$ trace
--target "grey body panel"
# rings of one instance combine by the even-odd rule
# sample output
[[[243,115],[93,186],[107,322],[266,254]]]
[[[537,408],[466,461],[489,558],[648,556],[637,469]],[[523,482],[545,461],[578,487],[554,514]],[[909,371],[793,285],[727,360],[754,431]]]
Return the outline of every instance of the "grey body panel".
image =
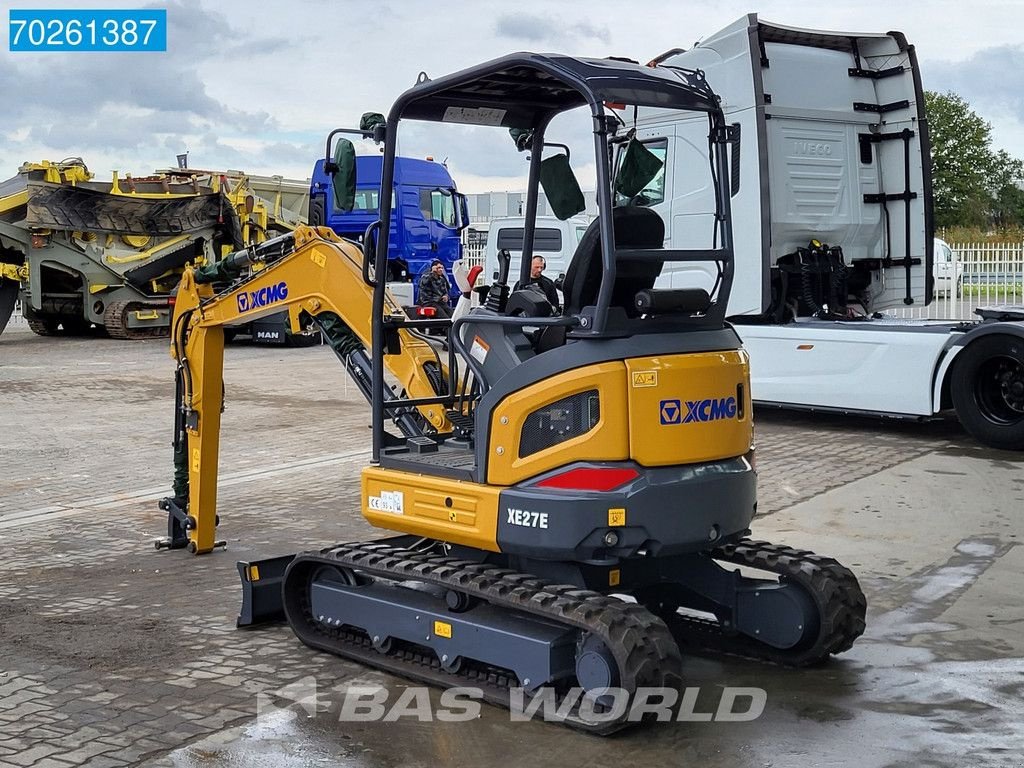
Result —
[[[529,483],[500,493],[497,541],[502,553],[545,559],[563,559],[577,562],[609,557],[626,558],[635,556],[640,548],[656,556],[702,551],[748,529],[756,511],[756,474],[744,456],[716,462],[660,468],[645,468],[629,463],[604,464],[578,463],[541,476]],[[579,466],[634,467],[640,476],[620,488],[604,492],[559,489],[535,486],[545,478]],[[626,526],[608,527],[608,509],[625,508]],[[620,538],[617,545],[609,548],[602,539],[611,530]]]
[[[370,638],[382,642],[390,638],[411,642],[433,649],[444,666],[452,664],[460,657],[511,669],[524,687],[533,688],[567,676],[574,671],[577,631],[570,627],[545,621],[537,617],[514,613],[483,603],[460,613],[450,612],[441,598],[431,593],[410,588],[373,583],[356,586],[321,580],[313,582],[310,592],[312,614],[319,622],[328,626],[350,625],[365,631]],[[435,633],[435,621],[450,625],[449,638]]]

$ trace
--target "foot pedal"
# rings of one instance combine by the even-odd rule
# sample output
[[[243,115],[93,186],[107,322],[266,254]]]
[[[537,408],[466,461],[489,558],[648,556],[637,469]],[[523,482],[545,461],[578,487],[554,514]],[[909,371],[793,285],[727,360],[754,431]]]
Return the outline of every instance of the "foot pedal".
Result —
[[[405,444],[410,452],[418,454],[433,453],[438,451],[438,444],[433,440],[424,436],[408,437]]]
[[[465,439],[471,438],[474,432],[475,426],[475,420],[473,416],[466,415],[459,411],[450,410],[446,412],[447,418],[453,426],[454,430],[460,438]]]

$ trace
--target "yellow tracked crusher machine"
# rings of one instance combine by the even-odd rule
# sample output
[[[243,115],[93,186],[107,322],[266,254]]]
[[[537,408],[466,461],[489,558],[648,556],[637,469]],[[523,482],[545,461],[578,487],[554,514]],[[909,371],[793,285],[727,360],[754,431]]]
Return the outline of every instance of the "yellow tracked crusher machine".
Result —
[[[647,690],[678,691],[682,684],[681,649],[731,653],[794,666],[812,664],[848,649],[864,629],[865,601],[854,574],[829,557],[748,539],[757,504],[747,357],[724,315],[733,276],[730,179],[738,178],[738,137],[700,71],[521,52],[434,80],[424,77],[398,99],[385,123],[356,132],[385,143],[379,218],[359,246],[323,228],[307,228],[233,254],[213,267],[186,269],[176,299],[171,333],[178,385],[174,496],[160,502],[168,514],[168,537],[157,546],[206,553],[217,547],[217,481],[224,329],[287,308],[295,326],[316,322],[373,407],[373,462],[361,472],[361,514],[393,536],[239,565],[243,592],[240,627],[285,618],[302,643],[404,676],[442,686],[476,686],[486,700],[508,707],[512,690],[555,692],[562,721],[591,733],[608,734],[634,721],[629,704]],[[560,315],[533,289],[510,291],[508,254],[482,305],[452,319],[409,319],[386,290],[390,203],[400,122],[411,119],[507,128],[530,159],[522,253],[533,253],[540,187],[553,211],[564,218],[582,210],[583,196],[569,166],[568,148],[544,139],[551,119],[570,110],[590,123],[594,137],[599,215],[583,236],[562,283],[565,311]],[[673,193],[706,196],[707,247],[665,250],[666,225],[695,227],[695,221],[669,220],[639,192],[657,176],[661,161],[636,140],[630,124],[642,110],[677,110],[708,125],[706,154],[694,151],[692,188]],[[664,263],[704,264],[716,278],[708,287],[655,288]],[[336,185],[354,184],[335,161]],[[240,277],[218,294],[211,285]],[[519,275],[526,284],[530,261],[524,258]]]

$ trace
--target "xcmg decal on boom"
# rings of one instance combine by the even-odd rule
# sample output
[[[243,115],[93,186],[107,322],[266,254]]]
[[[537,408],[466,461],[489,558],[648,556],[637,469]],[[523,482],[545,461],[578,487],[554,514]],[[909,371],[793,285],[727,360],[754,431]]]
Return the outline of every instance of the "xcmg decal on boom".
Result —
[[[240,293],[237,297],[238,312],[245,312],[267,306],[286,299],[288,295],[288,288],[285,280],[274,285],[265,287],[257,290]]]

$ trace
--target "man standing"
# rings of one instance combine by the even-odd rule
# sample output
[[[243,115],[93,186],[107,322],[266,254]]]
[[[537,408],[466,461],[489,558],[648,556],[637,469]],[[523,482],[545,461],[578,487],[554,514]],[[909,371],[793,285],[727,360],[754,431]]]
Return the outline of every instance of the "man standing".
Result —
[[[418,304],[422,306],[430,306],[435,308],[440,316],[451,317],[450,298],[450,285],[445,273],[443,262],[434,258],[429,269],[424,271],[420,278],[418,288]]]
[[[546,266],[546,260],[541,256],[534,256],[531,262],[531,268],[530,279],[524,287],[518,280],[512,290],[519,290],[525,287],[531,287],[543,293],[552,307],[552,314],[559,314],[560,308],[558,294],[554,282],[542,274]]]

